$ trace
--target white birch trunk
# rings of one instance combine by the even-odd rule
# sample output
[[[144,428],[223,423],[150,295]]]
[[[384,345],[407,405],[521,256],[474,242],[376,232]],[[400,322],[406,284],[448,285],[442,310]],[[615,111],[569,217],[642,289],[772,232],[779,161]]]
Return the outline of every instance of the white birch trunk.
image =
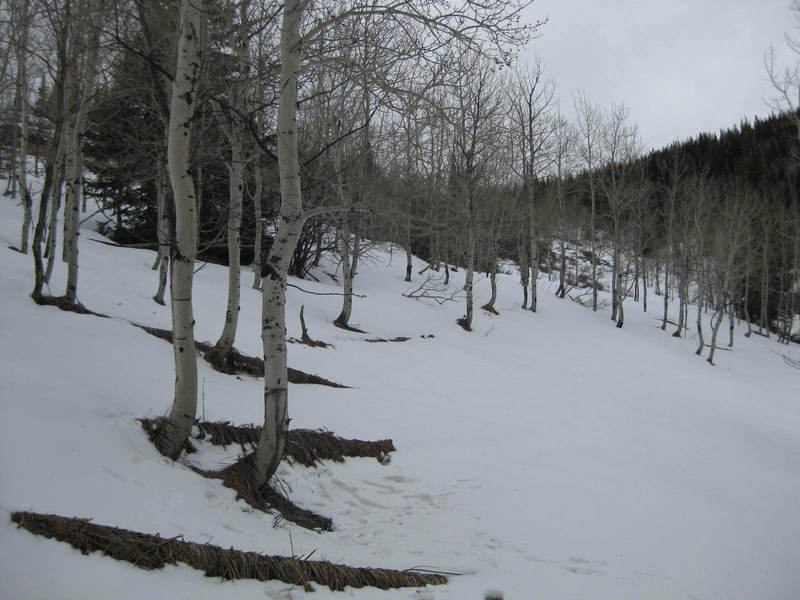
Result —
[[[83,154],[82,141],[90,99],[93,93],[96,78],[99,55],[99,27],[93,27],[87,41],[88,49],[83,76],[83,90],[79,95],[77,112],[74,118],[72,129],[68,131],[68,166],[66,175],[67,179],[67,199],[65,203],[65,215],[68,210],[70,217],[69,233],[70,237],[67,256],[68,270],[66,293],[67,300],[71,303],[77,302],[78,269],[80,224],[80,212],[83,190]]]
[[[299,29],[306,4],[303,0],[288,0],[284,5],[280,44],[281,54],[280,93],[277,126],[277,149],[281,196],[280,221],[264,270],[262,301],[262,339],[265,365],[264,392],[264,424],[254,458],[254,483],[258,486],[264,485],[274,473],[283,457],[289,427],[285,300],[287,275],[290,261],[303,229],[302,199],[297,132],[297,77],[300,65],[301,50]]]
[[[710,349],[707,361],[710,365],[714,365],[713,359],[714,359],[718,335],[724,317],[725,305],[724,293],[721,293],[721,298],[719,302],[715,307],[714,322],[710,344]]]
[[[167,175],[165,167],[161,159],[159,159],[157,169],[157,190],[158,212],[158,228],[157,232],[158,240],[157,266],[158,270],[158,287],[153,299],[156,303],[163,306],[168,276],[171,242],[171,232],[169,212],[167,204]]]
[[[56,253],[58,230],[58,215],[61,209],[62,197],[62,193],[65,181],[64,156],[65,158],[65,136],[63,130],[58,137],[55,159],[52,169],[52,198],[48,226],[48,233],[46,241],[46,248],[47,264],[44,279],[45,283],[50,281],[56,260]]]
[[[254,239],[254,275],[252,288],[256,290],[261,290],[261,269],[262,243],[263,229],[261,203],[261,198],[263,187],[263,179],[260,165],[257,160],[254,171],[255,185],[255,190],[252,198],[254,210],[254,220],[255,224]]]
[[[523,291],[523,302],[521,308],[523,309],[527,309],[528,301],[528,288],[530,273],[528,259],[528,249],[527,244],[523,243],[520,245],[519,252],[520,280]]]
[[[194,0],[182,0],[176,70],[171,101],[168,143],[168,169],[175,207],[175,242],[173,246],[171,277],[171,301],[175,371],[174,398],[170,414],[156,441],[157,448],[167,456],[175,458],[180,454],[189,435],[195,418],[197,394],[197,371],[192,296],[194,265],[196,249],[196,201],[194,185],[189,166],[191,121],[196,103],[200,64],[198,47],[201,24],[201,13]]]
[[[466,294],[466,313],[464,319],[463,328],[467,331],[472,331],[472,325],[474,314],[474,272],[475,250],[475,234],[472,222],[473,216],[470,213],[470,223],[468,227],[467,246],[467,261],[465,283],[463,288]]]
[[[17,25],[20,30],[16,48],[17,60],[17,92],[19,96],[19,140],[16,178],[18,182],[24,212],[19,251],[24,254],[28,254],[29,240],[32,221],[32,199],[28,188],[26,162],[28,150],[28,102],[29,88],[27,65],[28,28],[28,17],[30,0],[24,0],[21,8],[20,21]]]
[[[240,254],[240,243],[242,212],[243,184],[243,173],[244,159],[242,147],[242,141],[243,133],[238,125],[232,128],[231,137],[231,162],[229,166],[229,212],[227,230],[228,266],[228,294],[225,320],[222,333],[215,346],[224,357],[233,349],[237,330],[240,307]]]
[[[352,196],[345,190],[340,151],[338,148],[333,148],[333,160],[336,179],[336,188],[342,210],[342,223],[340,233],[340,250],[343,284],[343,291],[342,308],[334,323],[341,327],[348,328],[352,310],[353,276],[352,266],[354,257],[350,248],[352,233],[351,221],[352,217]]]
[[[538,305],[537,288],[539,269],[539,265],[538,248],[536,238],[534,207],[534,198],[533,191],[531,188],[528,204],[528,224],[529,228],[528,233],[529,237],[531,278],[530,279],[530,290],[529,307],[532,312],[537,312]]]
[[[698,270],[698,279],[697,283],[698,289],[697,312],[696,317],[696,325],[698,337],[698,347],[695,353],[699,356],[702,355],[703,349],[705,345],[703,332],[702,321],[704,294],[702,267],[701,265]]]

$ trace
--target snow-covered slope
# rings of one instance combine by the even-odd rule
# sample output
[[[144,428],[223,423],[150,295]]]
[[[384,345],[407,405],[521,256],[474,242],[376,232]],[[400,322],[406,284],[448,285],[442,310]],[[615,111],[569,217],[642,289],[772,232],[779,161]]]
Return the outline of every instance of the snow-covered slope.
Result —
[[[5,198],[0,203],[0,509],[0,597],[6,599],[305,598],[302,589],[277,582],[220,582],[182,565],[151,573],[97,554],[86,557],[65,544],[33,536],[10,523],[10,511],[23,510],[93,518],[98,523],[266,553],[306,555],[359,566],[421,567],[462,573],[445,586],[384,592],[371,588],[334,593],[318,586],[312,597],[480,599],[488,588],[504,591],[506,599],[696,599],[789,600],[800,596],[800,373],[785,365],[775,342],[738,335],[734,352],[720,352],[714,369],[693,354],[695,341],[674,339],[634,303],[627,304],[625,329],[617,330],[607,316],[555,298],[543,278],[539,314],[519,309],[519,286],[511,275],[500,278],[499,317],[479,312],[472,334],[454,325],[464,306],[407,299],[401,295],[418,284],[403,283],[403,254],[384,249],[365,261],[358,277],[353,321],[370,335],[346,332],[332,326],[341,299],[289,290],[289,335],[298,336],[301,303],[312,336],[335,345],[329,350],[290,344],[290,365],[353,386],[352,390],[293,384],[289,393],[293,427],[328,428],[345,437],[393,438],[398,449],[387,467],[369,458],[312,469],[285,465],[279,473],[296,501],[334,519],[335,532],[316,534],[252,511],[228,489],[158,455],[135,420],[165,413],[171,401],[173,370],[171,346],[131,326],[128,321],[170,328],[169,308],[151,302],[156,282],[151,252],[114,248],[90,240],[101,236],[86,228],[82,237],[79,298],[91,309],[113,316],[109,320],[38,307],[30,299],[32,259],[6,248],[17,243],[21,209]],[[200,361],[200,411],[205,419],[258,424],[262,415],[262,381],[219,374]],[[210,264],[196,274],[197,339],[215,340],[224,322],[226,269]],[[259,355],[259,297],[244,277],[239,349]],[[314,292],[337,291],[333,280],[321,273],[320,282],[295,282]],[[234,456],[205,450],[193,459],[224,466]],[[411,337],[405,343],[364,343],[365,337]],[[479,278],[476,299],[488,298],[488,281]],[[63,272],[57,273],[52,292],[62,294]],[[464,275],[454,272],[451,287],[455,291]]]

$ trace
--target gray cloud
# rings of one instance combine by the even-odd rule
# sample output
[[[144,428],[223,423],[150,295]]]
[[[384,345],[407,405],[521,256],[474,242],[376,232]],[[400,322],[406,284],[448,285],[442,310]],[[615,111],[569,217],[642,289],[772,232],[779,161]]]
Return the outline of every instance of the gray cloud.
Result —
[[[580,89],[586,91],[594,102],[606,107],[613,102],[625,102],[649,147],[661,147],[676,139],[684,139],[703,131],[716,131],[738,123],[742,118],[767,115],[771,112],[764,99],[771,94],[763,66],[763,56],[770,44],[782,46],[784,33],[797,32],[787,0],[536,0],[527,13],[531,19],[549,18],[540,35],[521,56],[523,61],[537,54],[543,59],[548,75],[557,81],[564,114],[571,114],[572,93]]]

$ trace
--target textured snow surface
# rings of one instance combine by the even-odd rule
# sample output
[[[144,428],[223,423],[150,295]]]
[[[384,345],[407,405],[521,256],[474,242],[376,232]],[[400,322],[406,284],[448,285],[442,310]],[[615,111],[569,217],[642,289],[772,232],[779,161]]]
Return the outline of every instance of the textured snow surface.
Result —
[[[419,285],[421,262],[415,262],[414,284],[404,283],[404,252],[376,251],[361,264],[352,322],[370,334],[348,333],[332,326],[341,298],[288,291],[289,336],[299,336],[298,312],[302,302],[312,337],[334,344],[329,350],[289,344],[290,365],[353,386],[353,390],[294,384],[290,388],[292,427],[328,428],[345,437],[392,438],[398,449],[387,467],[370,458],[311,469],[283,465],[279,475],[297,502],[334,519],[335,532],[316,534],[250,510],[228,489],[160,456],[146,439],[135,419],[168,411],[174,378],[171,346],[129,325],[131,321],[169,329],[170,311],[150,300],[156,286],[152,251],[111,248],[86,224],[81,235],[79,299],[89,308],[113,316],[105,320],[36,306],[30,299],[33,259],[6,248],[18,242],[21,208],[2,197],[0,211],[0,596],[5,600],[188,598],[221,600],[304,598],[302,589],[278,582],[218,581],[182,565],[149,572],[95,553],[87,557],[63,543],[34,536],[10,523],[10,511],[23,510],[93,518],[96,523],[272,554],[306,555],[359,566],[420,567],[464,573],[445,586],[384,592],[371,588],[334,593],[321,586],[308,598],[481,599],[489,589],[504,593],[505,599],[694,599],[789,600],[800,597],[800,376],[778,356],[787,348],[757,336],[745,340],[739,327],[734,352],[719,352],[716,368],[694,355],[695,339],[675,339],[658,328],[659,298],[651,297],[651,313],[628,301],[624,330],[615,329],[606,310],[598,313],[555,298],[545,276],[540,281],[540,313],[521,311],[516,277],[501,276],[497,317],[477,311],[474,333],[466,333],[454,324],[464,305],[407,299],[401,294]],[[262,381],[218,374],[201,360],[199,413],[206,419],[258,424],[262,417]],[[224,324],[226,269],[210,264],[195,275],[196,337],[214,342]],[[238,347],[247,354],[260,355],[260,298],[244,273]],[[236,452],[205,447],[190,459],[208,466],[230,464]],[[320,270],[319,281],[294,282],[309,290],[332,293],[338,285]],[[480,275],[476,285],[477,306],[488,298],[488,280]],[[52,293],[62,294],[66,269],[59,262]],[[412,337],[405,343],[364,343],[364,338]],[[451,290],[463,284],[463,273],[453,273]]]

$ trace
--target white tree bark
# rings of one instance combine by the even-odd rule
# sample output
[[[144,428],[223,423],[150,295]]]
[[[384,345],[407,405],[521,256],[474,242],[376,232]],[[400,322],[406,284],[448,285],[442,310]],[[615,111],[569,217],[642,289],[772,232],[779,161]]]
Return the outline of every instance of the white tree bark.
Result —
[[[255,225],[254,238],[254,275],[252,288],[256,290],[261,290],[261,271],[262,267],[261,262],[263,229],[261,203],[261,198],[263,187],[263,180],[260,163],[256,160],[254,170],[255,190],[252,196],[254,211],[254,221]]]
[[[264,269],[262,300],[262,339],[265,365],[264,402],[265,409],[264,424],[255,454],[254,481],[256,485],[264,485],[274,473],[283,457],[289,425],[285,302],[286,294],[286,281],[290,260],[302,232],[304,221],[303,214],[297,132],[297,76],[300,68],[301,50],[300,26],[306,4],[305,0],[287,0],[284,5],[280,44],[281,52],[280,94],[277,127],[277,145],[281,198],[280,223]]]
[[[158,212],[158,226],[157,230],[158,248],[156,263],[153,268],[158,270],[158,288],[152,299],[157,303],[163,306],[165,302],[165,296],[170,258],[171,234],[169,211],[167,204],[168,186],[166,170],[161,158],[159,157],[156,177]]]
[[[171,277],[171,301],[175,371],[174,399],[170,413],[156,440],[156,446],[164,455],[175,458],[180,454],[189,435],[195,418],[197,395],[197,371],[192,297],[194,264],[196,249],[196,201],[194,185],[189,165],[191,124],[196,104],[200,66],[199,57],[199,38],[201,26],[201,11],[197,0],[182,0],[175,76],[170,107],[168,147],[168,166],[175,207],[175,240],[173,246]]]
[[[342,211],[340,233],[339,237],[343,287],[342,308],[339,315],[334,322],[338,326],[345,328],[349,327],[349,322],[352,312],[353,276],[353,265],[355,258],[354,254],[351,250],[352,236],[352,197],[349,191],[345,189],[344,176],[341,159],[341,150],[337,146],[333,150],[333,161],[336,180],[336,189]]]
[[[67,192],[65,202],[65,221],[69,216],[69,238],[67,255],[68,271],[66,290],[66,298],[71,303],[77,302],[78,269],[80,224],[80,213],[83,191],[83,139],[90,99],[93,93],[96,79],[99,56],[99,43],[100,27],[92,27],[87,38],[87,52],[82,75],[82,81],[78,81],[78,76],[74,76],[74,85],[80,90],[77,95],[77,110],[70,127],[67,128],[67,168],[66,172],[67,182]]]
[[[225,356],[233,349],[238,323],[240,308],[240,243],[242,212],[243,184],[243,173],[244,157],[242,147],[242,140],[239,134],[237,125],[236,132],[231,137],[231,162],[229,166],[229,212],[227,228],[227,240],[229,265],[228,270],[228,295],[224,326],[216,347]]]
[[[29,241],[32,219],[32,200],[27,181],[28,127],[28,105],[29,87],[27,63],[28,46],[29,14],[30,0],[24,0],[20,9],[16,47],[17,69],[17,93],[19,97],[19,140],[16,178],[18,183],[24,211],[19,250],[24,254],[28,254]]]

